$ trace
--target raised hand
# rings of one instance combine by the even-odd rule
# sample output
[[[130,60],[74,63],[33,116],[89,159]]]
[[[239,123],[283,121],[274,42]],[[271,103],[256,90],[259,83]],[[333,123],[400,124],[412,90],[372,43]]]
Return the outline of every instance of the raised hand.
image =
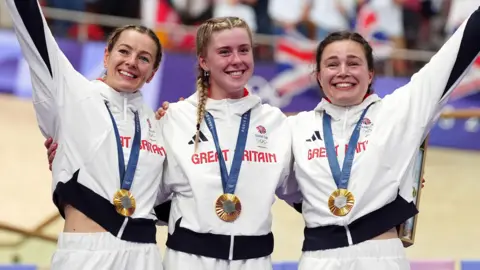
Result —
[[[155,116],[157,120],[160,120],[165,114],[168,109],[169,105],[169,103],[170,102],[167,101],[163,102],[161,107],[156,111]],[[179,101],[183,101],[184,99],[185,98],[181,97],[180,96]]]

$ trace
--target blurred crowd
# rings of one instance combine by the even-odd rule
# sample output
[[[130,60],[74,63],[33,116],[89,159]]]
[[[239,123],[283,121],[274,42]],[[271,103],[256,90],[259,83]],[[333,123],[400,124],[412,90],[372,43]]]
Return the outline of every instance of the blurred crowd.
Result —
[[[395,48],[433,51],[437,50],[464,18],[479,6],[478,0],[121,0],[41,0],[42,4],[50,7],[140,19],[144,24],[153,28],[159,24],[163,24],[195,26],[212,17],[233,15],[245,19],[255,33],[267,35],[279,35],[294,32],[302,37],[314,40],[322,40],[329,32],[364,27],[363,32],[374,33],[391,42]],[[177,37],[166,39],[172,34],[164,29],[157,31],[168,49],[188,49],[192,47],[194,40],[191,33],[178,37],[180,31],[170,29]],[[51,20],[51,25],[55,35],[63,37],[78,37],[78,25],[70,22]],[[91,23],[88,27],[88,39],[93,40],[103,40],[112,28]],[[401,75],[408,73],[409,69],[405,62],[400,60],[393,63],[396,74]],[[273,50],[260,46],[257,56],[268,60],[271,56]],[[373,16],[359,16],[364,9],[369,10]],[[374,25],[375,29],[368,29],[369,25]]]

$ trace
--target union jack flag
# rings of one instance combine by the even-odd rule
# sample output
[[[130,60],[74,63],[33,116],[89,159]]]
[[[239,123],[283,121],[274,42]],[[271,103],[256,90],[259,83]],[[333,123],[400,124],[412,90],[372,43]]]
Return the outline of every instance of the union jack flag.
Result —
[[[389,40],[389,38],[386,33],[383,32],[379,24],[379,20],[378,16],[377,11],[370,6],[371,5],[367,3],[360,6],[357,13],[357,17],[355,19],[355,30],[365,38],[370,44],[373,49],[374,55],[376,59],[384,59],[388,58],[391,54],[393,49],[393,44]]]

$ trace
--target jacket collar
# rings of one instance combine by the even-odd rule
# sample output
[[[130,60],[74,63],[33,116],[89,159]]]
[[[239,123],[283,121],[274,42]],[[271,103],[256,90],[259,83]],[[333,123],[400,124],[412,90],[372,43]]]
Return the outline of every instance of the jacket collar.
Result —
[[[314,111],[321,112],[325,111],[327,113],[335,120],[339,120],[344,117],[347,110],[351,114],[356,114],[364,110],[368,106],[372,103],[379,101],[381,99],[375,94],[369,94],[360,104],[352,106],[346,107],[338,106],[331,103],[327,99],[323,98],[319,104],[315,107]]]
[[[104,100],[106,100],[110,108],[115,107],[120,111],[125,111],[129,109],[133,111],[140,111],[143,107],[144,102],[142,94],[139,90],[133,93],[119,92],[115,90],[106,84],[101,80],[95,80],[94,83],[98,85],[100,93]]]

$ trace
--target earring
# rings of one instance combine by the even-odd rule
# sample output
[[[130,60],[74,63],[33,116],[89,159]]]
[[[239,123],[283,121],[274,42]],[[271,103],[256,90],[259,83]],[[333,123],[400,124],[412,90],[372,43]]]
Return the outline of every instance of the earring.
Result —
[[[208,77],[209,75],[209,71],[204,70],[204,77]]]

